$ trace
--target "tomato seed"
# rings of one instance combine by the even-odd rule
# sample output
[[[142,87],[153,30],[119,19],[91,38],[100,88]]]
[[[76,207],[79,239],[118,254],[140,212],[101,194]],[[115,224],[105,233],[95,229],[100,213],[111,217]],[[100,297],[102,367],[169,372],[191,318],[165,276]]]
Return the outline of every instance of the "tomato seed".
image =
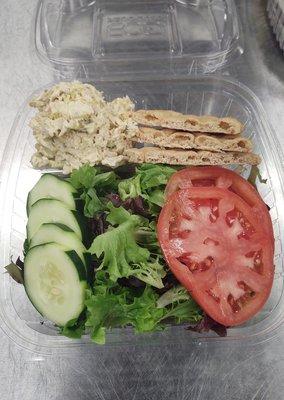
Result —
[[[243,281],[239,281],[238,284],[239,287],[245,291],[249,291],[252,289]]]
[[[220,298],[211,290],[213,289],[209,289],[205,291],[207,292],[206,293],[212,297],[217,303],[220,303]]]
[[[232,309],[233,312],[236,313],[239,311],[240,311],[241,308],[238,303],[234,298],[232,294],[230,294],[229,296],[228,294],[227,300]]]
[[[203,243],[203,244],[208,245],[210,245],[211,244],[216,246],[219,245],[219,242],[215,240],[208,237],[208,238],[205,239]]]

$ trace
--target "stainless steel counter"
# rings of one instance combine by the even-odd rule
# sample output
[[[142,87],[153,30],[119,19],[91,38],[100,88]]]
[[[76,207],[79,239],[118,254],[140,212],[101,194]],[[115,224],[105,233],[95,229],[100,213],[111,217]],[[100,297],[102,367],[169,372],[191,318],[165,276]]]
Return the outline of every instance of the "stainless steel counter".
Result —
[[[193,345],[189,342],[186,350],[174,347],[162,348],[95,348],[92,353],[78,352],[76,358],[59,357],[43,358],[23,350],[15,345],[0,331],[1,348],[0,369],[0,396],[2,400],[48,400],[63,399],[74,400],[89,399],[154,400],[159,399],[168,400],[284,400],[284,326],[275,333],[273,338],[257,346],[241,344],[207,344]],[[2,154],[12,123],[18,109],[28,95],[36,88],[52,80],[52,75],[33,55],[29,47],[31,23],[37,0],[1,0],[0,20],[0,156]],[[248,26],[244,31],[246,51],[229,72],[252,89],[261,99],[278,138],[284,149],[284,112],[284,58],[275,41],[268,25],[265,10],[266,0],[236,0],[243,25]]]

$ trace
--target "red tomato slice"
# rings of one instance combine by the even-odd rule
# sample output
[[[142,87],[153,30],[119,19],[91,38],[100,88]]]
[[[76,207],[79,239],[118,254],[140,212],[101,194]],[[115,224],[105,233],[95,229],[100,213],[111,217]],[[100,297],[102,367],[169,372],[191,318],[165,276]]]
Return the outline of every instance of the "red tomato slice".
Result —
[[[230,326],[242,324],[253,316],[262,308],[270,293],[274,274],[273,251],[263,227],[256,219],[251,207],[237,195],[225,189],[213,187],[192,187],[188,189],[180,190],[172,194],[161,211],[158,222],[158,239],[166,260],[170,268],[182,285],[188,289],[192,296],[209,316],[218,322],[226,326]]]
[[[238,174],[225,168],[219,167],[193,167],[189,168],[183,169],[173,174],[166,187],[166,196],[169,197],[174,192],[180,189],[185,189],[193,186],[196,187],[203,187],[214,186],[230,190],[239,196],[248,204],[249,204],[257,219],[261,223],[267,234],[267,236],[271,242],[274,249],[274,241],[273,228],[269,212],[266,205],[255,188],[246,180]]]

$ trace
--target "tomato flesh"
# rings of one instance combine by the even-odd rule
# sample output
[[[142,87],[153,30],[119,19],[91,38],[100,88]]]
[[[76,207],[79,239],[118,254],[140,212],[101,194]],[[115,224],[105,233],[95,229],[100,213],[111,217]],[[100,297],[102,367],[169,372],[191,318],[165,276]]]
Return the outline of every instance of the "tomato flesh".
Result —
[[[226,326],[230,326],[242,324],[258,312],[267,300],[271,289],[274,274],[273,255],[271,240],[257,219],[251,207],[244,200],[234,193],[226,189],[213,186],[207,187],[193,187],[176,191],[169,197],[159,216],[158,227],[158,239],[170,268],[177,278],[190,292],[193,297],[211,318]]]
[[[251,208],[256,218],[263,226],[266,231],[267,236],[271,241],[272,251],[274,248],[274,242],[272,222],[267,207],[254,187],[246,180],[238,174],[228,169],[215,166],[217,167],[195,167],[183,169],[173,174],[166,188],[166,197],[168,197],[177,190],[192,187],[209,187],[214,186],[232,191],[244,200]]]

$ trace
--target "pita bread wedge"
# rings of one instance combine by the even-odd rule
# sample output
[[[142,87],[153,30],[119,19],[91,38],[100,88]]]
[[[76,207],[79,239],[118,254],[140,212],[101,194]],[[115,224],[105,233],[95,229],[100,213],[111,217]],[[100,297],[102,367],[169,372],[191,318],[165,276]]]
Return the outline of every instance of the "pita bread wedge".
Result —
[[[239,137],[226,135],[214,135],[198,133],[192,133],[167,129],[159,129],[144,127],[140,127],[134,139],[139,143],[143,143],[152,144],[160,147],[182,149],[194,149],[207,150],[217,152],[229,151],[244,152],[250,152],[252,148],[251,140],[238,136]]]
[[[174,111],[166,110],[139,110],[133,113],[132,117],[136,123],[150,127],[159,127],[192,132],[202,132],[220,134],[237,135],[241,133],[243,129],[243,124],[239,121],[233,118],[228,117],[220,118],[213,116],[203,116],[185,115]]]
[[[260,157],[253,153],[247,153],[231,152],[221,153],[199,150],[176,150],[162,149],[155,147],[143,147],[145,148],[138,149],[134,148],[126,150],[125,154],[129,162],[136,163],[158,163],[176,165],[218,165],[241,164],[245,164],[258,165],[261,161]]]

